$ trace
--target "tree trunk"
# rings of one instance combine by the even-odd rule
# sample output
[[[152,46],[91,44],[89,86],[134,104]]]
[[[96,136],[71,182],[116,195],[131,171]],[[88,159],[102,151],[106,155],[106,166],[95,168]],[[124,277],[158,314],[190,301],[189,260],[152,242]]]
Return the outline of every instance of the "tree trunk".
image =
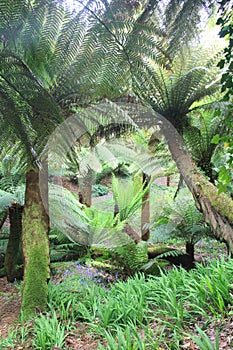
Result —
[[[10,232],[5,257],[4,264],[6,275],[8,282],[12,282],[16,279],[18,280],[22,278],[23,274],[23,268],[22,251],[21,247],[22,229],[22,218],[23,206],[16,202],[15,201],[9,209],[10,228]]]
[[[47,302],[48,290],[47,281],[50,275],[49,265],[50,261],[49,256],[49,242],[48,238],[49,226],[49,218],[42,201],[39,182],[39,172],[36,170],[30,170],[26,175],[26,187],[25,202],[23,214],[22,244],[24,263],[24,281],[22,303],[22,310],[24,318],[26,319],[32,316],[36,310],[41,310],[46,306]]]
[[[142,202],[141,221],[141,238],[143,241],[147,241],[149,239],[150,235],[149,224],[150,226],[150,204],[149,200],[150,194],[149,188],[148,190],[144,196],[143,195]],[[143,173],[143,189],[144,189],[149,185],[151,177]]]
[[[194,259],[194,244],[190,242],[186,242],[186,252],[189,256],[190,254],[190,256],[192,260],[193,263]]]
[[[176,163],[177,167],[194,198],[198,209],[204,214],[205,221],[209,223],[215,236],[229,245],[230,252],[233,253],[233,229],[232,225],[233,221],[233,201],[226,194],[218,192],[218,188],[206,179],[198,170],[186,148],[184,141],[174,127],[166,119],[159,115],[160,123],[161,133],[164,135],[167,141],[169,149],[173,158]]]
[[[0,231],[5,222],[7,218],[8,214],[8,210],[6,209],[5,209],[1,212],[0,213]]]
[[[88,170],[85,176],[80,181],[80,187],[81,193],[83,197],[83,203],[88,207],[90,207],[92,203],[92,177],[93,173],[92,169],[88,169]]]

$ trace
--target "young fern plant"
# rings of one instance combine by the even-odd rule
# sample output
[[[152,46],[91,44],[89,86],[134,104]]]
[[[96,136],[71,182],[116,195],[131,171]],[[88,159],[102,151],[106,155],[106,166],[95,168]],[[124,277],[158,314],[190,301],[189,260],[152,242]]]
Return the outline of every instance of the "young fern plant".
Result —
[[[138,209],[141,208],[143,198],[148,191],[149,185],[144,189],[139,178],[137,177],[133,180],[128,180],[126,181],[117,179],[113,174],[112,179],[112,188],[114,199],[119,211],[119,220],[122,221],[127,220],[134,214],[135,214]]]
[[[195,205],[194,201],[185,190],[181,192],[174,202],[168,204],[164,209],[164,214],[160,215],[155,224],[156,228],[162,227],[165,233],[167,238],[169,237],[180,238],[185,241],[186,247],[186,253],[190,255],[193,262],[194,259],[194,247],[197,242],[204,236],[208,235],[212,232],[209,227],[205,222],[202,213],[198,211]]]
[[[100,211],[92,207],[89,208],[82,205],[79,202],[78,196],[59,186],[52,185],[50,191],[50,203],[51,221],[55,227],[65,235],[73,242],[84,247],[93,249],[98,248],[109,250],[115,258],[116,262],[121,266],[126,273],[131,274],[138,270],[140,266],[147,262],[147,244],[135,244],[132,238],[127,235],[124,231],[126,223],[126,219],[136,211],[141,205],[141,197],[144,191],[141,192],[139,197],[136,193],[136,199],[133,197],[128,205],[132,206],[128,208],[124,208],[123,215],[118,214],[114,217],[114,213]],[[58,203],[63,202],[62,210]]]

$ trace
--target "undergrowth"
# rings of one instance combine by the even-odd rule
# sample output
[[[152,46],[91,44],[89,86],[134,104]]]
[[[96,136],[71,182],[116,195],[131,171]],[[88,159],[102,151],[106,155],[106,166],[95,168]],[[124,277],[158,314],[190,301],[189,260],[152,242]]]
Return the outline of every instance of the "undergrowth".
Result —
[[[46,312],[37,316],[32,325],[23,325],[10,333],[7,339],[0,341],[1,349],[5,349],[9,346],[31,344],[34,349],[52,349],[55,345],[63,349],[70,349],[66,342],[66,337],[73,332],[76,324],[81,322],[87,326],[90,333],[97,335],[106,342],[99,343],[98,349],[118,350],[169,349],[180,349],[185,339],[195,342],[202,349],[219,350],[218,330],[216,330],[216,339],[213,343],[208,336],[208,325],[215,320],[226,319],[230,314],[233,304],[232,292],[233,284],[233,260],[227,260],[223,259],[209,261],[205,267],[198,263],[196,268],[188,272],[181,268],[175,268],[166,272],[161,270],[159,276],[146,276],[142,274],[137,274],[124,281],[120,280],[115,276],[106,280],[103,272],[77,264],[70,269],[63,271],[61,276],[49,283],[49,304]]]

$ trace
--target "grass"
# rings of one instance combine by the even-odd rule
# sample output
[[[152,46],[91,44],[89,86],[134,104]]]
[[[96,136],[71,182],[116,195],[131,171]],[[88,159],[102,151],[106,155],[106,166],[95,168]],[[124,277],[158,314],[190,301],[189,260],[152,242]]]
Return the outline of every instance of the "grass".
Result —
[[[209,325],[220,319],[224,322],[230,315],[233,305],[232,291],[233,283],[233,260],[219,260],[210,260],[206,266],[197,263],[197,268],[188,272],[183,269],[175,268],[167,272],[161,271],[159,276],[152,276],[146,277],[142,274],[137,274],[125,281],[113,279],[106,282],[103,276],[103,272],[78,264],[74,264],[69,268],[65,263],[65,269],[56,275],[49,286],[49,303],[46,313],[40,314],[31,325],[24,325],[9,333],[8,338],[0,341],[0,348],[4,350],[8,346],[31,344],[34,349],[50,349],[54,346],[64,349],[70,349],[66,342],[66,337],[73,333],[78,323],[86,324],[89,334],[103,340],[95,349],[124,350],[180,349],[181,344],[188,340],[194,342],[202,349],[219,350],[219,337],[218,330],[213,330],[215,337],[215,343],[208,336]]]

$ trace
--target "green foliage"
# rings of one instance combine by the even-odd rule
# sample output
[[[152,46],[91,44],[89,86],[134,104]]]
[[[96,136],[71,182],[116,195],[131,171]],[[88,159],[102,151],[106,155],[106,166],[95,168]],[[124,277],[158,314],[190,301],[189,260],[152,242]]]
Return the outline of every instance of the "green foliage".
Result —
[[[164,211],[157,219],[155,223],[155,230],[159,235],[158,239],[162,240],[173,237],[180,238],[184,239],[186,243],[187,242],[195,244],[204,236],[211,233],[209,226],[205,222],[202,213],[199,212],[195,205],[194,201],[190,195],[183,189],[179,194],[177,198],[172,203],[168,203],[166,207],[165,205]],[[164,238],[162,237],[164,234]]]
[[[62,348],[64,345],[65,340],[67,336],[66,329],[69,329],[69,323],[66,325],[59,321],[55,310],[52,312],[46,314],[48,315],[41,315],[35,319],[33,345],[35,349],[45,350],[50,349],[55,346]]]
[[[108,165],[103,165],[102,170],[102,171],[97,173],[96,176],[96,183],[99,184],[103,179],[112,177],[112,173],[113,174],[122,178],[122,177],[126,177],[130,175],[129,174],[128,167],[122,162],[116,167],[111,167]],[[111,144],[109,147],[107,144],[107,149],[108,149],[113,153],[113,150],[111,148]],[[118,146],[120,145],[118,144],[117,144]],[[112,153],[112,157],[113,155]],[[126,149],[125,150],[126,152]],[[106,162],[106,159],[105,160]]]
[[[220,346],[218,336],[218,331],[216,331],[215,345],[214,345],[204,331],[196,325],[196,330],[198,333],[199,337],[197,336],[189,335],[195,342],[198,346],[199,346],[200,350],[219,350],[220,348]]]
[[[226,126],[224,123],[224,117],[226,117],[226,110],[227,106],[223,104],[222,107],[222,112],[220,116],[216,116],[217,112],[208,110],[209,108],[213,109],[214,105],[210,103],[209,105],[195,109],[190,115],[192,116],[192,125],[185,129],[183,136],[187,147],[193,159],[199,167],[210,180],[213,184],[217,176],[214,170],[213,158],[215,154],[218,150],[216,139],[223,135],[226,131]]]
[[[111,177],[112,172],[113,172],[112,168],[107,165],[103,165],[102,171],[97,173],[96,176],[96,183],[99,184],[102,179],[109,177]]]
[[[93,197],[97,197],[102,196],[108,194],[109,190],[110,189],[106,186],[100,184],[96,184],[92,186],[92,195]]]
[[[20,158],[17,156],[13,156],[9,154],[4,156],[1,162],[0,167],[0,189],[9,192],[14,193],[16,188],[22,181],[23,176],[22,175],[22,170],[21,170],[19,162],[20,162]]]
[[[146,348],[146,344],[144,340],[140,338],[140,336],[137,329],[134,324],[130,324],[130,326],[126,327],[127,328],[123,330],[119,327],[116,328],[116,332],[113,336],[110,332],[106,332],[107,347],[102,345],[99,345],[98,349],[103,350],[105,349],[110,350],[145,350]]]
[[[144,264],[148,261],[148,256],[147,251],[148,253],[147,243],[142,241],[141,241],[137,244],[136,245],[132,239],[130,239],[130,241],[126,244],[124,244],[120,245],[113,250],[112,251],[116,260],[123,271],[128,274],[131,275],[143,268]]]
[[[0,189],[0,212],[1,212],[8,207],[10,207],[13,202],[16,202],[22,205],[24,204],[25,185],[21,185],[14,188],[14,192],[8,192]]]
[[[49,189],[50,216],[50,219],[53,225],[61,232],[68,237],[71,241],[86,245],[86,241],[85,237],[88,233],[88,217],[82,209],[84,205],[80,204],[78,196],[74,193],[67,190],[61,186],[51,185]]]
[[[52,262],[66,260],[77,259],[84,255],[86,252],[85,247],[81,246],[78,244],[71,241],[70,240],[67,236],[57,229],[56,227],[52,226],[50,229],[49,235],[50,245],[50,261]]]
[[[224,100],[229,102],[228,111],[228,115],[225,121],[225,125],[230,131],[232,127],[232,115],[231,117],[232,105],[233,87],[232,74],[233,64],[232,55],[233,39],[232,41],[233,27],[233,19],[232,14],[231,3],[224,1],[220,1],[220,6],[219,17],[216,23],[221,26],[219,36],[227,41],[228,45],[224,49],[224,57],[218,62],[218,66],[222,71],[222,76],[221,80],[222,90],[224,93]],[[213,140],[216,142],[224,142],[224,147],[227,151],[226,162],[220,167],[219,172],[219,181],[218,185],[220,192],[225,192],[231,184],[233,161],[233,143],[232,134],[233,133],[229,132],[224,135],[218,140]]]
[[[225,38],[228,42],[228,46],[224,50],[224,57],[219,61],[218,66],[221,70],[224,67],[228,69],[222,74],[221,84],[222,82],[222,91],[226,92],[225,99],[229,101],[233,93],[232,84],[232,77],[231,72],[233,68],[232,51],[233,44],[232,40],[233,28],[233,23],[232,10],[230,7],[230,3],[228,4],[224,1],[220,1],[220,16],[217,21],[217,24],[221,26],[219,34],[220,38]]]
[[[140,208],[142,203],[142,199],[147,192],[149,188],[143,188],[143,185],[139,182],[141,181],[139,177],[137,177],[132,180],[120,180],[113,176],[112,179],[112,189],[115,201],[118,207],[119,211],[119,217],[120,221],[126,220],[136,212]]]
[[[49,285],[49,302],[46,314],[39,314],[35,319],[34,323],[30,325],[30,338],[35,349],[47,349],[55,346],[66,347],[65,340],[68,335],[73,333],[73,327],[80,321],[85,323],[85,331],[98,335],[102,342],[106,341],[108,350],[121,349],[151,349],[164,348],[164,344],[170,349],[178,349],[182,340],[187,339],[187,329],[201,317],[202,323],[202,329],[196,327],[197,335],[188,334],[201,349],[219,350],[219,339],[217,330],[215,345],[211,342],[206,333],[210,322],[217,320],[221,317],[230,316],[232,305],[232,294],[231,296],[233,266],[232,259],[222,260],[209,260],[206,266],[197,264],[195,269],[188,272],[183,269],[174,269],[167,272],[160,270],[160,276],[146,276],[139,274],[124,281],[113,280],[107,284],[103,284],[103,271],[99,271],[77,263],[72,265],[72,269],[68,270],[66,265]],[[7,339],[1,339],[0,346],[25,346],[25,341],[28,337],[28,329],[27,327],[10,332]],[[99,349],[103,349],[103,345],[99,345]]]

